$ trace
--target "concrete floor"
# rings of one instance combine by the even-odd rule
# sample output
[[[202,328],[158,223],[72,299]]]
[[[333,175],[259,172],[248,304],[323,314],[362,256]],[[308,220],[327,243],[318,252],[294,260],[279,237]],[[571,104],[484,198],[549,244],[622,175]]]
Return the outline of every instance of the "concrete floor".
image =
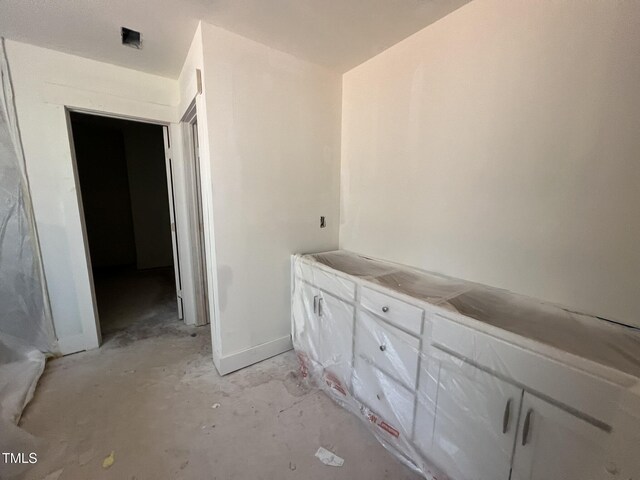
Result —
[[[308,386],[298,378],[295,354],[289,352],[224,377],[218,375],[212,363],[209,327],[190,328],[177,321],[170,277],[152,274],[102,282],[99,289],[101,322],[107,326],[104,345],[99,349],[49,361],[34,398],[24,413],[20,426],[39,438],[38,462],[25,474],[24,479],[199,479],[415,479],[419,477],[401,464],[380,445],[359,419],[342,409],[321,392]],[[314,455],[320,445],[345,458],[344,467],[325,466]],[[103,469],[102,462],[113,450],[115,462],[109,469]]]

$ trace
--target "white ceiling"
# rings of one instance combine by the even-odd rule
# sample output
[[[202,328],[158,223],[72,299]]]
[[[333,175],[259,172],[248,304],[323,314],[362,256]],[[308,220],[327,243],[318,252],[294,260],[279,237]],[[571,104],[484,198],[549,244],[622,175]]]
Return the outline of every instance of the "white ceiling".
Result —
[[[178,76],[199,19],[245,36],[307,60],[342,72],[346,71],[451,12],[471,0],[0,0],[0,36],[173,78]],[[144,45],[142,51],[120,45],[120,26],[142,31]]]

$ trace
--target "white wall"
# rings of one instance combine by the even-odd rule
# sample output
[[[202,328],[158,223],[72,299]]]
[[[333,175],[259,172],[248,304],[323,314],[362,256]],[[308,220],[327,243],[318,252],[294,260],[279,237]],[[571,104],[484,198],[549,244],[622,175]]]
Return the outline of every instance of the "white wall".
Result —
[[[207,144],[210,159],[203,173],[203,184],[210,188],[212,211],[211,218],[215,252],[219,334],[221,339],[220,371],[226,372],[290,347],[290,253],[335,249],[338,241],[341,77],[336,74],[263,45],[210,25],[202,24],[204,96],[206,100]],[[328,228],[319,229],[320,215],[327,216]]]
[[[640,326],[640,222],[637,209],[640,205],[640,6],[639,2],[536,2],[524,0],[476,0],[344,75],[343,90],[341,247],[512,290]]]
[[[197,96],[200,135],[207,256],[213,323],[214,360],[224,373],[290,348],[289,254],[336,248],[338,243],[341,76],[252,41],[208,25],[198,29],[178,82],[8,40],[7,48],[15,86],[17,107],[21,126],[56,329],[65,353],[95,346],[96,312],[87,261],[67,128],[66,107],[166,122],[177,122],[196,94],[196,67],[203,72],[203,94]],[[171,129],[176,160],[176,175],[183,181],[188,169],[182,154],[184,136],[175,124]],[[185,218],[188,192],[179,190],[180,209]],[[327,216],[328,227],[319,229],[319,215]],[[189,229],[178,226],[184,239],[189,237]],[[193,318],[193,309],[184,315]]]
[[[76,190],[65,106],[138,118],[144,118],[165,122],[175,121],[178,101],[178,86],[176,81],[13,41],[6,41],[6,47],[11,71],[35,214],[43,257],[43,261],[52,307],[55,328],[63,354],[96,346],[96,312],[90,285],[90,273],[88,269],[79,211],[78,195]]]

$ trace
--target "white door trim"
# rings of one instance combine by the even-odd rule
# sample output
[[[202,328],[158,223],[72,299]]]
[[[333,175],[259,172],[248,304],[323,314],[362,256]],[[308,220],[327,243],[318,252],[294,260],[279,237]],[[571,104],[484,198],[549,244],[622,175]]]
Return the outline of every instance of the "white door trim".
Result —
[[[171,229],[171,235],[174,271],[176,290],[176,298],[178,313],[178,319],[184,320],[182,292],[183,292],[181,265],[179,251],[179,245],[177,231],[176,204],[175,183],[173,161],[173,152],[171,146],[172,140],[171,140],[168,126],[163,126],[163,137],[165,157],[165,162],[167,189]]]
[[[185,181],[188,191],[188,196],[190,227],[189,231],[191,235],[192,271],[195,296],[194,300],[195,320],[194,324],[200,326],[210,323],[211,310],[209,303],[209,288],[207,280],[207,261],[205,249],[204,230],[204,217],[201,180],[200,173],[200,161],[198,137],[197,113],[196,106],[194,101],[183,118],[181,124],[184,137],[183,151]]]
[[[217,277],[217,263],[215,243],[213,209],[213,192],[211,186],[211,178],[213,174],[211,170],[207,114],[205,94],[202,88],[201,72],[196,69],[197,90],[191,100],[185,108],[180,121],[181,129],[185,142],[188,140],[188,134],[193,132],[189,127],[189,121],[196,117],[198,125],[197,133],[198,137],[198,149],[200,160],[199,166],[201,182],[201,196],[204,231],[204,238],[203,255],[205,259],[207,286],[208,311],[211,334],[213,362],[221,372],[221,339],[219,322],[220,311]],[[186,160],[189,150],[189,144],[183,143],[184,157]]]
[[[82,334],[78,334],[70,336],[58,336],[60,350],[63,355],[69,354],[84,350],[88,350],[98,348],[102,342],[102,340],[92,268],[90,256],[84,211],[79,179],[73,134],[70,115],[70,111],[76,111],[65,107],[65,116],[74,180],[81,231],[83,250],[82,254],[84,259],[83,265],[86,265],[86,280],[89,286],[90,304],[90,314],[81,316],[82,330]]]
[[[78,334],[71,337],[58,337],[61,353],[64,355],[99,347],[102,341],[99,320],[95,290],[84,213],[80,188],[70,115],[71,112],[86,113],[94,115],[153,124],[165,127],[168,131],[172,124],[167,119],[143,118],[132,116],[125,112],[105,111],[65,105],[66,125],[73,169],[77,200],[77,204],[81,227],[82,243],[84,247],[83,251],[86,280],[90,288],[90,298],[91,310],[81,317],[82,327],[82,334]],[[179,157],[181,153],[179,149],[172,151],[173,158]],[[185,250],[192,248],[188,243],[180,247]],[[182,295],[186,285],[182,285]],[[180,265],[174,265],[177,270]],[[181,252],[177,253],[182,256]]]

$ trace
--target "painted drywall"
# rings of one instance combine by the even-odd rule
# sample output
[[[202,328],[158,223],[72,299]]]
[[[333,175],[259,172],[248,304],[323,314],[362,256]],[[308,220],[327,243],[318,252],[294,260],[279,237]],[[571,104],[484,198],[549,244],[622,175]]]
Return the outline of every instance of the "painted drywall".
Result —
[[[260,360],[259,355],[252,357],[251,351],[274,353],[276,345],[290,345],[290,253],[335,249],[338,243],[341,76],[327,70],[203,22],[201,27],[203,50],[203,83],[206,107],[208,161],[203,169],[203,182],[211,198],[210,223],[213,227],[216,268],[218,319],[222,361],[229,360],[222,371],[244,365],[236,359]],[[327,217],[327,228],[319,229],[320,215]]]
[[[65,107],[175,123],[196,95],[199,126],[208,271],[214,320],[220,327],[213,330],[214,350],[225,364],[221,371],[238,368],[289,345],[289,254],[336,248],[338,239],[341,77],[337,74],[220,29],[206,25],[199,29],[178,82],[17,42],[6,42],[16,88],[16,99],[33,194],[36,219],[42,241],[43,259],[52,300],[56,330],[64,353],[97,346],[96,311],[90,279],[72,159]],[[171,155],[176,155],[176,175],[184,180],[187,168],[180,153],[183,137],[177,125],[173,125]],[[178,188],[179,210],[186,210],[187,193]],[[202,71],[203,93],[197,96],[196,67]],[[327,216],[327,228],[319,229],[319,216]],[[189,236],[178,224],[179,237]]]
[[[640,249],[640,223],[636,208],[640,205],[640,62],[640,3],[631,2],[551,2],[476,0],[344,75],[342,146],[342,222],[339,242],[343,248],[505,288],[620,321],[640,326]]]
[[[43,263],[51,301],[55,329],[63,354],[98,346],[99,336],[96,327],[96,310],[92,292],[75,181],[65,107],[110,113],[135,118],[143,118],[165,122],[175,121],[179,94],[176,81],[13,41],[7,40],[6,45],[12,77],[34,208],[35,217],[42,249]]]

